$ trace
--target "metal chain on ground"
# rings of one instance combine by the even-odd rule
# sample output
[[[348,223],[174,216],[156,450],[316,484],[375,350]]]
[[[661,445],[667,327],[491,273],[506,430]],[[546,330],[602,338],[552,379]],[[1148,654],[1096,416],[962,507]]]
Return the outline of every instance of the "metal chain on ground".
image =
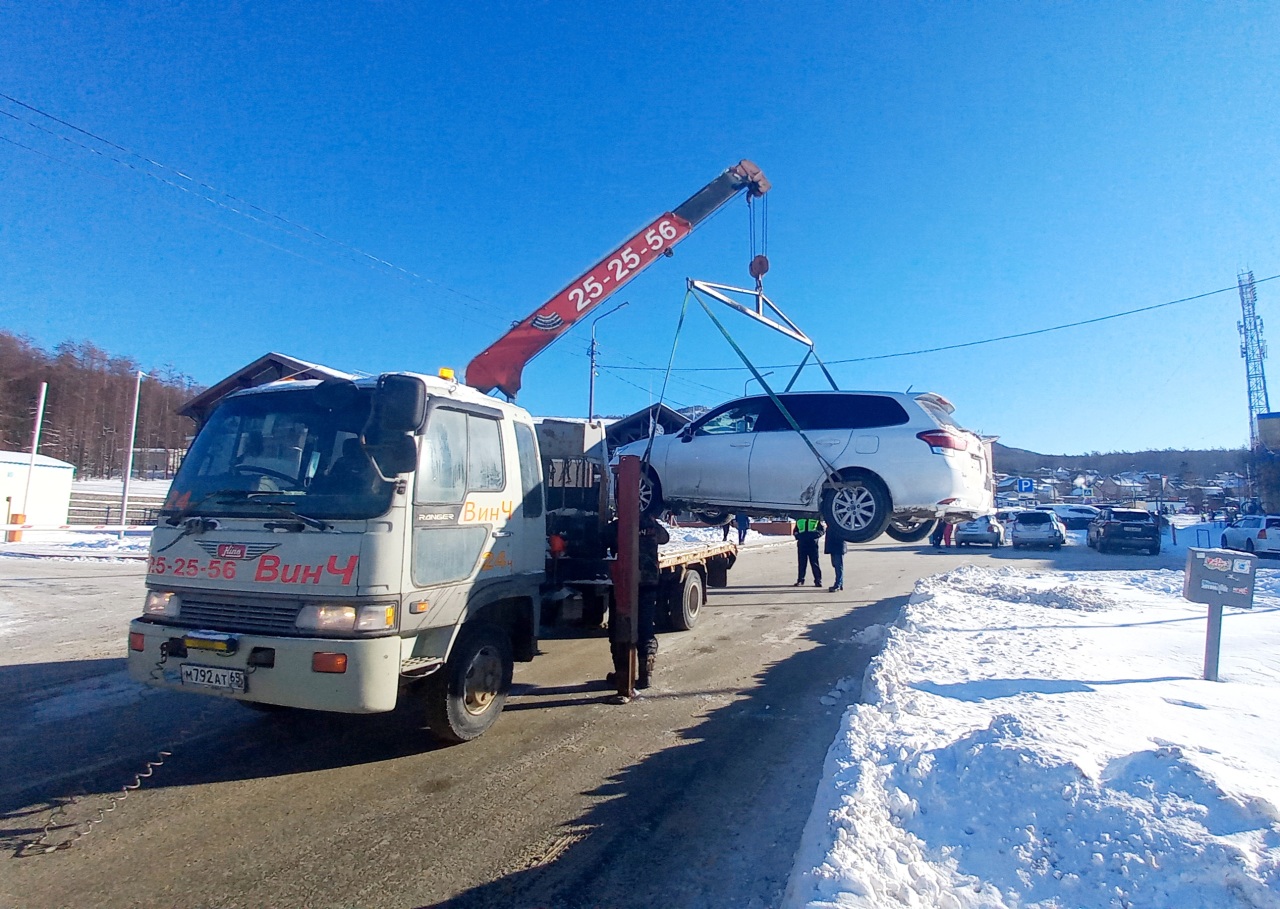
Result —
[[[133,774],[132,781],[124,784],[118,792],[103,796],[107,803],[98,807],[96,816],[70,826],[71,832],[67,838],[56,843],[50,843],[50,838],[63,819],[84,799],[78,795],[72,796],[54,808],[39,835],[21,844],[15,852],[15,858],[24,858],[67,850],[90,834],[127,799],[129,793],[142,787],[143,781],[152,777],[156,768],[162,767],[177,747],[203,726],[204,720],[214,707],[216,702],[207,705],[180,729],[169,743],[157,751],[153,759],[145,761],[142,770]],[[153,678],[168,659],[167,645],[162,645],[160,658],[150,672]]]

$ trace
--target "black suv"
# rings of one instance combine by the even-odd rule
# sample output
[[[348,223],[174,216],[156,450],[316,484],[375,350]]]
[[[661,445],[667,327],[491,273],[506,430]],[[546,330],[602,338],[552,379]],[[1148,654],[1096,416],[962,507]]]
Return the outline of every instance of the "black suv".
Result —
[[[1151,514],[1142,509],[1102,508],[1098,516],[1089,523],[1087,531],[1087,545],[1096,548],[1100,553],[1118,549],[1144,549],[1153,556],[1160,552],[1161,542],[1159,525]]]

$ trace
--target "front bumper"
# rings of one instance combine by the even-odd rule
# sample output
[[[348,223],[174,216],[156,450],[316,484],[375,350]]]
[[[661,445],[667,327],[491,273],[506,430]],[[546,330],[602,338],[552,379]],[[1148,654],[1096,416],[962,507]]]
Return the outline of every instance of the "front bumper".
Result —
[[[134,680],[159,688],[297,708],[346,713],[372,713],[390,711],[396,706],[400,674],[401,639],[395,636],[363,639],[289,638],[234,633],[235,652],[225,655],[207,650],[187,649],[185,658],[166,654],[182,650],[170,644],[171,639],[180,640],[192,630],[134,620],[129,627],[131,636],[142,635],[143,650],[128,649],[128,672]],[[183,684],[181,667],[185,664],[243,670],[246,674],[246,691],[240,692]],[[341,673],[319,672],[312,670],[313,655],[317,653],[346,654],[346,671]],[[249,666],[249,657],[257,650],[259,661],[266,659],[265,651],[271,651],[272,666]]]

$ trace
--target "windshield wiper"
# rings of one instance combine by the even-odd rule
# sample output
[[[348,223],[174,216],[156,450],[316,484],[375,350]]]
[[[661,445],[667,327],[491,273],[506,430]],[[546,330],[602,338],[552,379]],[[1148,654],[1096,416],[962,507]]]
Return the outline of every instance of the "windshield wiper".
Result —
[[[287,498],[283,500],[260,499],[255,499],[255,503],[259,503],[289,509],[290,516],[305,525],[323,531],[331,529],[333,525],[325,521],[296,511],[297,502]],[[269,522],[265,525],[267,529],[290,529],[290,523],[284,522]]]

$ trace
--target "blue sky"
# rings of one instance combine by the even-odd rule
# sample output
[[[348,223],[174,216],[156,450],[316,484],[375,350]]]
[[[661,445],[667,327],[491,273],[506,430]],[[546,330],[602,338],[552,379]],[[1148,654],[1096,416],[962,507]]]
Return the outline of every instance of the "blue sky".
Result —
[[[359,371],[456,369],[629,235],[745,156],[770,177],[767,293],[814,338],[826,361],[938,347],[1083,320],[1227,287],[1231,292],[1097,325],[964,349],[835,366],[842,388],[934,390],[954,400],[961,422],[1012,445],[1051,453],[1245,445],[1248,437],[1246,382],[1237,333],[1236,271],[1250,267],[1259,279],[1280,273],[1280,175],[1276,111],[1280,7],[1264,4],[935,4],[875,3],[605,5],[595,3],[387,4],[10,4],[0,8],[0,91],[167,167],[161,169],[0,98],[0,328],[26,334],[45,347],[73,338],[211,383],[269,350]],[[657,396],[667,361],[687,278],[748,284],[747,206],[737,199],[611,301],[631,304],[600,324],[599,412],[628,413]],[[586,415],[588,330],[585,322],[527,368],[519,402],[538,414]],[[681,333],[675,364],[683,370],[741,364],[699,311]],[[742,393],[746,371],[676,372],[667,394],[673,404],[714,403]],[[724,309],[722,318],[759,364],[796,363],[802,350]],[[1280,299],[1280,280],[1257,286],[1264,320]]]

